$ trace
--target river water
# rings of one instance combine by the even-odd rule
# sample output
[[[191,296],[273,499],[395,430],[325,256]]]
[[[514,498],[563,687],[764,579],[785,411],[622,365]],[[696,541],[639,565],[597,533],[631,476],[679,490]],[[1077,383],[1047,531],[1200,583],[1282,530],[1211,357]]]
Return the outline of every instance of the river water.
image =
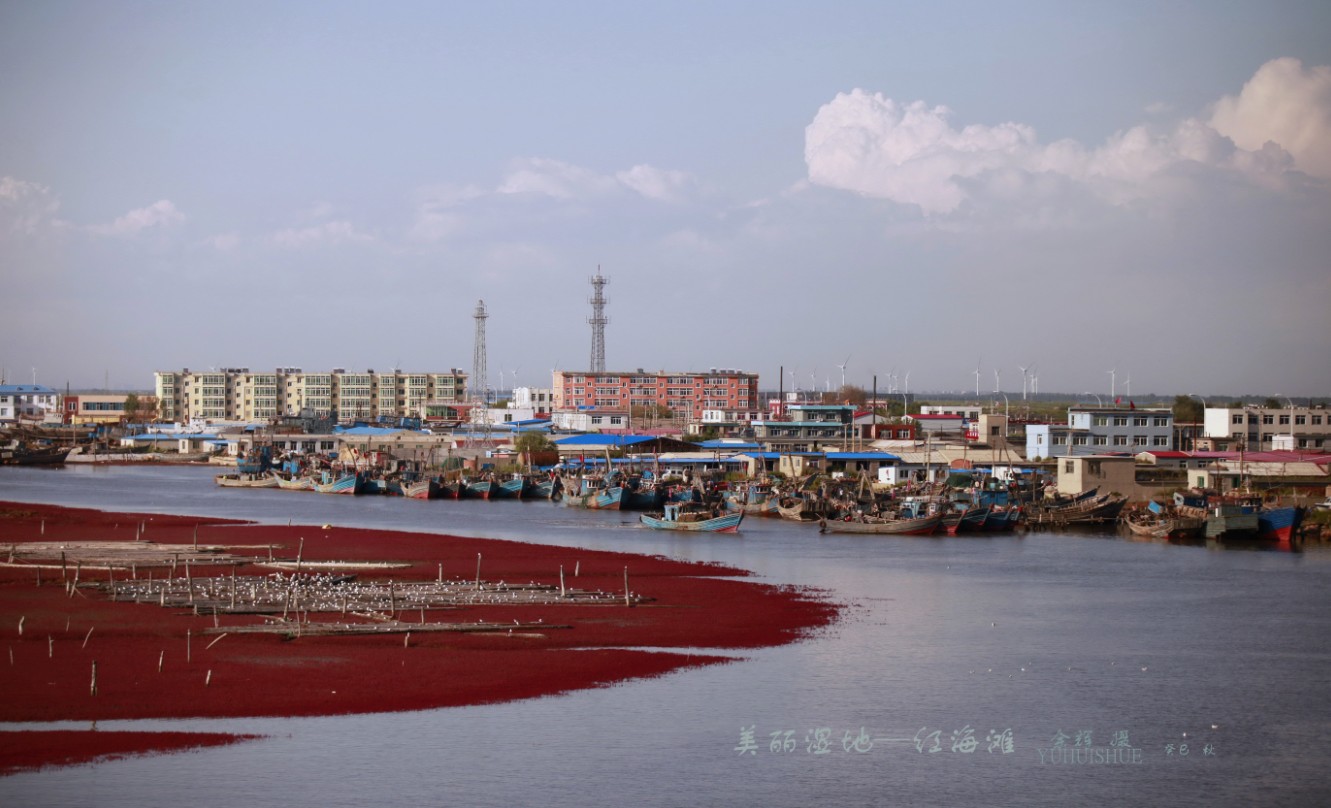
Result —
[[[333,718],[102,722],[98,729],[173,729],[266,734],[266,739],[219,749],[25,773],[0,779],[0,805],[331,805],[756,806],[959,805],[1331,805],[1331,775],[1323,758],[1331,744],[1331,552],[1321,546],[1295,553],[1137,542],[1111,532],[1040,532],[979,538],[820,536],[815,528],[775,520],[747,519],[739,536],[697,537],[640,529],[633,514],[576,511],[542,502],[417,501],[216,488],[209,468],[69,467],[61,469],[0,469],[0,499],[144,512],[178,513],[484,536],[721,562],[752,570],[764,581],[822,588],[847,605],[842,621],[812,638],[786,647],[734,654],[736,662],[562,696],[499,705]]]

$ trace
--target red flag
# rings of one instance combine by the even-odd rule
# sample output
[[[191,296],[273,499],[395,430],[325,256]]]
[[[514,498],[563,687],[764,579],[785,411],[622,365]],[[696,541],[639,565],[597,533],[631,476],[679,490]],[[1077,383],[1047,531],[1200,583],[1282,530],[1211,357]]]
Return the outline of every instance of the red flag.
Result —
[[[1130,400],[1130,410],[1135,410],[1135,404],[1134,402]]]
[[[1121,397],[1117,397],[1115,400],[1115,404],[1117,405],[1121,405]]]

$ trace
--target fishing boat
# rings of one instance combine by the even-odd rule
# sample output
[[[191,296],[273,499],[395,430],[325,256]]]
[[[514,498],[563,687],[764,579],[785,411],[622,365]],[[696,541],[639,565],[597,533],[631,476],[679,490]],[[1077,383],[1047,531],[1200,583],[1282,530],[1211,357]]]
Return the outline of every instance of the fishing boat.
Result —
[[[490,500],[495,487],[491,480],[487,479],[469,481],[465,485],[465,496],[485,500]]]
[[[954,535],[981,532],[984,528],[992,506],[984,505],[982,506],[970,506],[958,511],[945,514],[941,526],[950,535]]]
[[[1265,508],[1258,513],[1258,538],[1265,541],[1273,541],[1283,543],[1289,543],[1294,537],[1302,521],[1304,514],[1304,508],[1290,506],[1285,507]]]
[[[492,498],[522,499],[528,487],[526,478],[520,474],[516,474],[493,485],[490,492]]]
[[[304,476],[283,476],[277,472],[270,472],[276,481],[276,486],[284,490],[311,491],[314,489],[314,482],[310,477]]]
[[[219,486],[224,487],[247,488],[271,488],[278,487],[278,481],[274,476],[263,474],[224,474],[215,476],[215,483]]]
[[[564,479],[560,482],[563,486],[562,499],[563,504],[570,507],[605,510],[620,510],[624,487],[616,485],[607,485],[604,479],[597,477],[581,477],[583,478]]]
[[[645,527],[656,529],[698,532],[736,533],[744,517],[744,512],[727,513],[717,516],[711,516],[712,512],[695,505],[683,503],[666,503],[662,512],[640,514],[640,521]]]
[[[529,498],[544,499],[552,499],[555,492],[555,481],[549,477],[533,483]]]
[[[349,473],[341,476],[337,479],[322,483],[314,482],[314,490],[318,493],[352,495],[359,493],[360,480],[357,474]],[[330,476],[325,474],[326,479]]]
[[[1193,538],[1200,535],[1207,524],[1205,518],[1149,509],[1144,511],[1135,511],[1123,514],[1121,520],[1132,534],[1148,538],[1167,539]]]
[[[888,518],[865,516],[858,519],[826,520],[820,522],[820,533],[844,533],[927,536],[933,534],[942,522],[943,515],[935,514],[909,518]]]
[[[1096,496],[1088,499],[1080,497],[1072,502],[1043,506],[1030,516],[1030,522],[1036,525],[1048,525],[1067,526],[1100,524],[1116,521],[1128,501],[1126,497],[1110,493]]]
[[[0,465],[58,465],[64,463],[71,450],[69,447],[29,448],[20,446],[16,448],[0,449]]]
[[[402,492],[405,497],[416,499],[435,499],[440,497],[440,486],[437,478],[429,478],[402,484]]]
[[[794,521],[809,522],[815,522],[823,519],[826,515],[825,509],[818,507],[811,499],[791,497],[786,497],[778,500],[776,505],[778,514],[782,518]]]

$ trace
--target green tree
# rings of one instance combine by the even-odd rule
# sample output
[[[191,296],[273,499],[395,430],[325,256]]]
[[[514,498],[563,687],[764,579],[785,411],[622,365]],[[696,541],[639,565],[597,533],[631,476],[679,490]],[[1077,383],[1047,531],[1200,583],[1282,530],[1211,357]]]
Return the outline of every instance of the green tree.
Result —
[[[123,404],[123,409],[121,418],[122,422],[132,422],[139,417],[139,410],[141,406],[138,396],[134,393],[130,393],[126,397]]]
[[[1195,397],[1186,395],[1176,395],[1172,408],[1175,423],[1200,423],[1204,417],[1204,409],[1201,403]]]
[[[549,451],[555,450],[555,446],[546,433],[539,431],[521,432],[514,440],[514,449],[520,452],[527,453]]]
[[[1284,405],[1281,401],[1273,397],[1267,397],[1262,406],[1267,409],[1281,409]]]

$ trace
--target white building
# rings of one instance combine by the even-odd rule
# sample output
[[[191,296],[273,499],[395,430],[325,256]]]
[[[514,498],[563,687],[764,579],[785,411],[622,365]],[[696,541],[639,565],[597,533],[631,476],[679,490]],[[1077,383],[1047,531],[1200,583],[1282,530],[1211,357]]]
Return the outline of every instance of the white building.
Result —
[[[39,421],[60,419],[59,402],[60,395],[54,389],[40,385],[0,385],[0,423],[12,423],[20,420]]]
[[[381,416],[402,417],[425,417],[430,406],[457,404],[466,400],[466,374],[456,368],[444,373],[405,373],[397,369],[378,373],[371,369],[358,374],[338,367],[328,372],[305,373],[301,368],[282,367],[271,371],[251,372],[250,368],[224,368],[205,372],[169,371],[155,373],[160,419],[170,421],[190,419],[264,421],[283,415],[297,415],[306,410],[341,421],[372,420]]]
[[[1324,406],[1273,408],[1250,406],[1238,408],[1206,408],[1204,416],[1204,436],[1208,438],[1225,439],[1244,443],[1249,450],[1298,449],[1320,450],[1331,448],[1331,413]],[[1285,437],[1277,442],[1277,436]]]

